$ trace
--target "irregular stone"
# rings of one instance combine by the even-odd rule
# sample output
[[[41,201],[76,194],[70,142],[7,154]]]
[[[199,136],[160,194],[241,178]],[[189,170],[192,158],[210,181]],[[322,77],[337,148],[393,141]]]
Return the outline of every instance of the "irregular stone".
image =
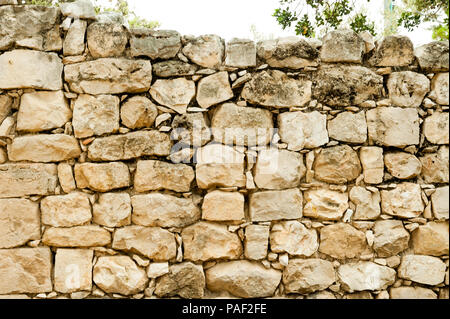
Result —
[[[390,298],[393,299],[437,299],[437,295],[436,294],[433,290],[421,287],[394,287],[390,289]]]
[[[449,226],[448,222],[428,222],[427,224],[419,226],[412,234],[412,244],[415,254],[422,255],[440,256],[444,255],[448,255],[449,251]]]
[[[206,284],[208,289],[212,291],[227,291],[235,296],[243,298],[258,298],[271,296],[273,295],[281,280],[282,273],[274,269],[267,269],[261,265],[244,260],[238,261],[222,262],[206,270]]]
[[[449,146],[441,146],[436,153],[426,154],[419,158],[422,165],[422,169],[421,173],[426,183],[449,183]]]
[[[61,13],[65,16],[68,16],[76,18],[89,19],[95,19],[96,15],[94,8],[90,0],[78,0],[71,2],[65,2],[60,4]]]
[[[367,138],[367,127],[365,115],[364,111],[356,113],[350,112],[344,112],[340,113],[333,119],[329,121],[327,126],[328,130],[329,137],[339,141],[351,143],[364,143]]]
[[[358,105],[368,100],[377,100],[381,97],[383,89],[383,77],[375,73],[369,69],[362,66],[350,65],[321,65],[315,77],[313,87],[313,98],[318,100],[321,103],[330,106],[339,106]]]
[[[40,221],[39,208],[38,204],[26,199],[13,198],[9,199],[0,199],[0,248],[11,248],[24,245],[31,240],[36,240],[40,239]]]
[[[255,67],[256,65],[256,49],[255,44],[252,40],[246,39],[240,39],[234,38],[226,43],[225,54],[225,64],[226,66],[242,68]]]
[[[313,189],[304,192],[305,204],[303,211],[304,217],[310,217],[319,219],[324,220],[339,220],[347,209],[348,207],[348,194],[326,189]]]
[[[429,95],[436,103],[443,105],[449,105],[449,74],[448,72],[446,73],[439,73],[435,74],[431,82],[431,91]]]
[[[421,173],[422,166],[421,162],[414,155],[404,152],[393,152],[384,154],[384,163],[388,172],[393,176],[399,179],[408,179],[417,177]]]
[[[224,225],[208,222],[201,221],[183,229],[181,233],[184,250],[184,258],[193,261],[206,261],[214,259],[238,259],[243,251],[241,242],[237,234],[228,231],[226,225]]]
[[[373,228],[374,236],[374,242],[373,247],[379,257],[389,257],[397,254],[407,249],[410,237],[409,233],[406,230],[403,226],[402,221],[396,220],[383,220],[379,221],[376,221]]]
[[[156,281],[155,294],[160,297],[169,297],[177,295],[183,298],[193,299],[194,298],[201,298],[204,296],[205,280],[205,276],[203,272],[203,267],[200,265],[196,265],[190,262],[183,262],[183,263],[171,265],[169,268],[169,273],[162,276]]]
[[[108,231],[101,227],[93,225],[86,225],[84,226],[78,226],[66,228],[62,228],[50,227],[46,229],[42,237],[42,243],[47,246],[60,247],[82,247],[105,246],[111,243],[111,236]]]
[[[42,222],[44,225],[48,225],[56,227],[70,227],[80,225],[87,223],[91,220],[91,208],[88,196],[85,193],[75,192],[66,195],[48,196],[42,199],[40,205]]]
[[[320,291],[310,294],[309,293],[306,297],[306,299],[336,299],[336,298],[332,292],[325,290],[321,291]]]
[[[251,221],[255,222],[262,221],[267,221],[289,219],[297,219],[302,217],[302,195],[298,188],[291,189],[276,191],[262,191],[253,193],[249,195],[249,213]]]
[[[191,224],[200,219],[200,210],[193,202],[191,198],[180,198],[171,195],[158,193],[149,193],[151,194],[139,195],[135,195],[131,197],[132,207],[133,205],[132,222],[135,224],[146,226],[173,227],[184,227]]]
[[[402,260],[397,272],[398,277],[408,280],[427,285],[438,285],[444,281],[446,266],[439,258],[430,256],[418,255],[406,255],[402,257]]]
[[[148,127],[152,126],[158,114],[158,110],[156,105],[147,98],[143,96],[134,96],[130,98],[121,106],[120,113],[121,120],[124,125],[132,129]]]
[[[122,58],[101,58],[95,60],[71,64],[64,67],[64,79],[69,85],[72,91],[78,93],[85,93],[97,95],[102,94],[137,93],[149,91],[152,78],[152,70],[151,63],[146,60],[130,60]]]
[[[62,87],[62,77],[63,65],[60,59],[56,53],[47,53],[31,50],[16,49],[0,55],[0,68],[2,71],[0,74],[0,89],[30,88],[46,90],[60,90]]]
[[[233,186],[244,187],[246,179],[244,173],[244,154],[236,151],[231,147],[218,144],[210,144],[197,149],[196,156],[197,163],[195,168],[197,184],[199,188],[206,189],[212,186],[233,187]]]
[[[432,208],[434,216],[437,219],[449,219],[449,186],[444,186],[442,187],[438,187],[435,191],[431,196]]]
[[[63,54],[66,56],[71,56],[80,55],[84,53],[85,47],[84,40],[85,42],[85,35],[87,27],[87,21],[83,20],[76,19],[71,25],[65,37],[63,45]]]
[[[110,163],[76,163],[74,169],[76,182],[78,188],[89,188],[96,191],[105,192],[110,190],[130,186],[130,174],[126,164],[119,162],[112,162]]]
[[[316,230],[313,229],[309,230],[304,225],[297,221],[281,221],[273,226],[270,235],[270,242],[271,252],[280,253],[286,252],[290,255],[309,257],[316,252],[319,246],[318,238]]]
[[[164,61],[153,64],[153,70],[156,76],[161,77],[174,77],[181,76],[194,75],[198,68],[196,65],[194,65],[180,61],[176,60],[171,60],[167,61]]]
[[[140,254],[154,261],[165,261],[174,259],[176,256],[176,245],[175,236],[170,232],[159,227],[149,227],[137,226],[131,225],[133,226],[126,226],[115,231],[112,246],[113,249],[123,250],[129,252]]]
[[[417,59],[421,69],[425,72],[430,73],[440,72],[449,70],[449,41],[434,41],[420,46],[415,49],[414,53]]]
[[[344,223],[337,223],[320,228],[320,242],[319,251],[332,257],[338,259],[355,258],[360,256],[367,248],[366,238],[364,232],[360,231],[348,224]]]
[[[108,161],[123,160],[152,155],[165,156],[170,154],[171,146],[170,135],[154,130],[148,131],[138,131],[120,135],[113,135],[96,139],[88,146],[88,158],[92,160],[101,161]]]
[[[226,71],[222,71],[208,76],[201,79],[198,84],[196,99],[199,105],[204,108],[208,108],[213,105],[226,101],[233,97],[233,93],[231,89],[228,77],[228,73]]]
[[[132,295],[144,290],[146,288],[148,281],[145,271],[136,265],[134,261],[128,256],[119,255],[121,256],[103,256],[99,257],[97,262],[94,267],[93,272],[93,281],[99,288],[108,293],[118,293],[124,295]]]
[[[290,259],[288,265],[283,272],[283,283],[285,286],[286,293],[298,293],[305,294],[326,289],[336,281],[336,274],[332,263],[325,260],[314,258],[309,259]]]
[[[100,135],[117,132],[119,128],[119,99],[117,96],[107,95],[99,95],[95,96],[84,94],[80,94],[74,103],[73,120],[73,125],[75,137],[79,138],[83,138],[95,135]]]
[[[239,221],[245,219],[244,204],[245,200],[243,195],[238,192],[226,192],[218,190],[207,193],[203,199],[202,210],[202,219],[212,221]]]
[[[144,28],[137,29],[132,29],[132,36],[130,40],[130,52],[133,57],[140,56],[146,56],[153,60],[158,58],[165,59],[175,57],[181,47],[181,37],[178,32],[170,30],[151,30]]]
[[[391,35],[383,38],[379,43],[379,45],[377,45],[374,64],[377,66],[405,66],[409,65],[413,62],[414,58],[414,47],[412,41],[408,37],[399,35]]]
[[[383,182],[384,171],[383,152],[383,148],[379,147],[372,147],[361,147],[359,155],[363,170],[364,178],[364,182],[370,184],[378,184]]]
[[[437,144],[449,144],[449,112],[434,112],[432,115],[427,117],[424,122],[423,128],[423,132],[425,136],[430,143]]]
[[[38,92],[24,93],[21,97],[20,102],[20,106],[17,118],[17,123],[16,130],[21,131],[38,132],[61,127],[72,118],[72,112],[69,107],[68,103],[62,91],[36,91]]]
[[[41,247],[37,248],[27,248],[5,249],[0,249],[0,294],[23,293],[43,293],[52,291],[52,255],[49,247]]]
[[[387,82],[387,86],[391,103],[395,106],[406,107],[419,107],[422,103],[423,99],[430,89],[430,81],[425,75],[409,71],[403,71],[401,72],[394,72],[390,74]]]
[[[357,178],[361,172],[361,164],[357,154],[349,145],[340,145],[322,149],[320,153],[315,157],[314,165],[315,179],[329,183],[340,184],[344,184]]]
[[[93,221],[94,223],[108,227],[120,227],[125,226],[131,224],[131,202],[130,197],[128,193],[105,193],[103,194],[99,194],[98,202],[93,205]]]
[[[369,141],[371,140],[378,145],[399,147],[403,147],[408,145],[419,144],[419,137],[420,133],[418,113],[416,109],[412,108],[386,107],[376,107],[378,108],[367,110],[366,115],[368,129]]]
[[[344,264],[338,267],[337,274],[341,284],[341,288],[348,292],[370,290],[370,291],[383,290],[394,283],[396,278],[396,273],[394,269],[384,266],[379,265],[369,261],[360,261],[360,262]]]
[[[366,190],[364,187],[356,186],[351,188],[349,195],[350,200],[356,205],[355,214],[354,212],[353,219],[356,220],[373,220],[378,218],[381,213],[380,204],[381,197],[379,191],[373,192]]]
[[[23,164],[4,164],[0,165],[0,198],[15,197],[19,197],[27,195],[48,195],[54,193],[57,185],[57,166],[54,164],[33,164],[25,163]]]
[[[43,162],[57,162],[79,157],[81,152],[78,142],[73,136],[62,134],[42,134],[38,135],[29,135],[16,137],[13,139],[11,144],[8,144],[8,156],[10,161],[20,161]]]
[[[283,72],[276,70],[267,70],[255,74],[250,81],[245,84],[240,96],[248,102],[248,103],[279,108],[285,107],[302,106],[306,105],[311,99],[311,90],[312,82],[308,80],[290,78]]]
[[[92,279],[93,257],[93,250],[85,249],[66,249],[60,248],[56,250],[55,261],[55,268],[54,272],[55,284],[55,291],[63,293],[69,293],[77,291],[92,291]]]
[[[395,216],[402,218],[411,218],[418,217],[422,213],[424,209],[424,205],[422,201],[420,185],[414,183],[404,182],[405,183],[398,184],[396,188],[392,190],[381,190],[381,205],[383,213]]]
[[[257,43],[257,53],[259,58],[264,61],[272,67],[277,68],[284,68],[299,69],[311,66],[314,67],[318,65],[317,59],[319,54],[317,49],[312,46],[309,42],[299,37],[290,36],[292,37],[287,37],[270,40],[261,41]]]
[[[203,35],[196,38],[189,39],[186,45],[182,48],[182,53],[194,63],[206,68],[218,68],[222,63],[224,55],[224,47],[223,40],[219,36],[215,35]]]
[[[176,115],[173,120],[171,124],[172,128],[171,135],[171,140],[179,140],[181,143],[198,147],[203,145],[209,142],[211,138],[211,133],[207,116],[203,113],[199,112],[200,113],[188,113],[180,115]]]
[[[260,260],[266,258],[267,254],[268,247],[270,226],[266,225],[262,225],[250,224],[245,229],[245,241],[244,254],[247,259],[256,260]]]
[[[375,49],[375,45],[374,38],[370,32],[366,30],[358,33],[358,34],[364,42],[364,44],[365,48],[364,53],[368,53],[374,49]]]
[[[147,268],[147,274],[149,278],[157,278],[168,273],[169,273],[169,266],[168,262],[153,262],[149,264]]]
[[[5,118],[7,118],[11,110],[11,107],[13,103],[13,99],[8,95],[6,95],[0,94],[0,123],[2,123],[3,122]],[[21,96],[23,97],[22,98],[26,95],[25,94]]]
[[[362,38],[357,33],[350,29],[346,30],[336,30],[328,32],[322,39],[323,44],[320,53],[320,58],[322,62],[334,62],[357,63],[361,63],[363,54],[365,49],[365,44]]]
[[[125,27],[120,24],[92,22],[87,29],[87,44],[91,55],[95,58],[99,58],[114,57],[122,55],[128,42],[127,33]]]
[[[176,78],[167,80],[159,79],[155,81],[151,87],[150,91],[151,97],[159,103],[172,109],[181,114],[186,113],[186,109],[189,104],[195,95],[195,83],[191,81],[184,78]]]

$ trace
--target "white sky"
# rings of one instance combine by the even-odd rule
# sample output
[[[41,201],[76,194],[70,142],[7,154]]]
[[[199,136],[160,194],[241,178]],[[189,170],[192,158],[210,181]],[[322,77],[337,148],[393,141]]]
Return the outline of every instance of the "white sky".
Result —
[[[295,35],[294,29],[288,30],[282,30],[272,15],[274,11],[279,5],[279,0],[128,0],[131,9],[138,15],[150,20],[158,20],[161,24],[160,29],[176,30],[183,35],[191,34],[196,36],[208,33],[216,34],[227,40],[234,37],[254,39],[251,30],[252,25],[256,26],[256,31],[266,37],[278,37]],[[383,6],[384,0],[372,0],[369,4],[364,0],[356,0],[356,2],[364,3],[369,17],[376,22],[377,26],[383,26]],[[432,41],[430,31],[421,27],[410,33],[399,29],[400,34],[409,36],[416,46]],[[99,2],[108,4],[110,0],[99,0]]]

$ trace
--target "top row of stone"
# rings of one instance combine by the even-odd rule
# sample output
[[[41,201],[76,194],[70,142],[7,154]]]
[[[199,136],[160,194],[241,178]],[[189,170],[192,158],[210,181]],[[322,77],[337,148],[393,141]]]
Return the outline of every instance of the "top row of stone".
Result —
[[[396,67],[412,65],[416,56],[420,67],[425,72],[441,72],[449,70],[449,42],[431,42],[415,49],[410,39],[404,36],[389,36],[376,43],[368,32],[358,34],[351,30],[332,31],[325,35],[322,40],[306,40],[299,37],[290,37],[263,41],[256,43],[247,39],[233,39],[225,43],[218,35],[188,36],[181,36],[178,32],[169,30],[128,29],[123,17],[112,14],[104,14],[96,15],[90,0],[79,0],[69,3],[62,3],[59,8],[39,6],[29,6],[8,5],[0,7],[0,50],[7,50],[16,47],[47,51],[59,51],[63,49],[63,41],[60,35],[61,14],[67,17],[61,26],[68,31],[65,42],[76,36],[81,48],[78,52],[64,50],[64,55],[73,55],[84,54],[84,35],[87,27],[87,44],[92,58],[116,57],[126,55],[133,57],[147,57],[153,60],[176,58],[187,59],[202,67],[216,69],[223,67],[246,68],[257,67],[257,56],[261,62],[275,68],[300,69],[319,66],[319,62],[332,63],[362,63],[364,59],[370,66],[385,67]],[[0,4],[4,3],[8,4],[15,3],[15,0],[1,0]],[[79,19],[92,20],[88,27],[87,22]],[[72,18],[78,19],[70,25]],[[126,50],[128,43],[130,49]]]

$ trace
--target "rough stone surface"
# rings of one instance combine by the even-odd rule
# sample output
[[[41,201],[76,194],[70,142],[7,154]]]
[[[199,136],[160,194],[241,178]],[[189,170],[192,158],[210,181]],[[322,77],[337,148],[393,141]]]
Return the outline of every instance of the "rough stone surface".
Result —
[[[87,30],[87,43],[90,54],[95,58],[103,58],[120,56],[124,52],[128,39],[126,29],[120,24],[95,22],[90,24]]]
[[[381,220],[375,222],[373,230],[374,234],[374,243],[373,247],[379,257],[389,257],[397,254],[407,249],[410,237],[409,233],[406,230],[403,226],[402,221],[396,220]]]
[[[89,222],[92,216],[90,203],[87,195],[83,193],[75,192],[66,195],[48,196],[41,200],[40,206],[42,222],[45,225],[57,227],[70,227],[84,224]]]
[[[89,0],[75,0],[77,1],[61,3],[60,10],[61,8],[61,13],[65,16],[73,17],[75,18],[90,19],[94,19],[96,15],[95,12],[94,7],[91,1]]]
[[[59,163],[57,167],[59,183],[62,189],[65,193],[69,193],[75,190],[76,188],[75,180],[73,174],[72,167],[70,164],[66,163]]]
[[[226,43],[225,56],[225,65],[227,66],[243,68],[252,67],[256,66],[256,48],[254,42],[248,39],[240,39],[234,38]]]
[[[55,271],[54,269],[55,290],[62,293],[69,293],[77,291],[91,291],[92,287],[93,250],[85,249],[68,249],[60,248],[56,250],[55,261]]]
[[[207,117],[205,114],[198,112],[200,113],[188,113],[180,115],[176,115],[172,122],[171,140],[177,140],[181,143],[194,146],[201,146],[205,144],[210,141],[211,137],[211,130],[209,126],[209,122]]]
[[[337,259],[354,258],[360,256],[367,248],[366,238],[364,233],[345,223],[338,223],[336,224],[326,226],[320,229],[320,242],[319,251],[332,257]]]
[[[315,253],[319,246],[318,238],[316,230],[312,229],[307,229],[304,225],[297,221],[281,221],[272,227],[270,235],[270,243],[271,251],[278,253],[286,252],[291,255],[308,257]]]
[[[340,266],[337,271],[337,275],[343,289],[350,292],[354,291],[375,290],[382,290],[393,284],[395,281],[395,270],[391,268],[366,261],[361,261],[361,262],[345,264]]]
[[[181,47],[181,37],[178,32],[170,30],[148,30],[144,28],[132,29],[132,36],[130,39],[130,49],[132,57],[142,56],[146,56],[153,60],[158,58],[165,59],[172,58],[177,54]]]
[[[110,163],[88,163],[76,164],[74,170],[76,183],[78,188],[89,188],[96,191],[105,192],[110,190],[130,186],[130,174],[128,168],[124,163],[118,162],[112,162]]]
[[[411,154],[403,152],[392,152],[384,154],[384,163],[387,170],[391,175],[399,179],[407,179],[414,178],[420,174],[422,167],[421,163],[417,157]]]
[[[11,110],[11,107],[13,103],[13,99],[10,96],[6,95],[0,94],[0,123],[2,123],[7,116],[8,116]]]
[[[421,173],[426,183],[449,183],[449,146],[442,146],[436,153],[426,154],[419,159],[422,165],[422,169]]]
[[[425,75],[409,71],[403,71],[401,72],[395,72],[389,75],[387,86],[389,93],[390,100],[394,106],[405,107],[419,107],[430,88],[430,81]]]
[[[422,45],[416,48],[415,49],[414,53],[422,70],[426,72],[434,72],[449,71],[449,45],[448,41],[434,41],[427,44]]]
[[[111,243],[111,236],[109,232],[103,228],[93,225],[88,225],[84,226],[78,226],[66,228],[51,227],[46,229],[42,237],[42,243],[48,246],[59,247],[84,247],[105,246]]]
[[[412,41],[408,37],[399,35],[391,35],[383,38],[377,46],[375,56],[375,65],[380,66],[406,66],[412,63],[414,59],[414,47]]]
[[[245,229],[245,244],[244,251],[245,257],[251,260],[260,260],[266,258],[267,254],[269,239],[270,226],[266,225],[260,225],[250,224]]]
[[[153,99],[159,103],[172,109],[181,114],[186,113],[186,109],[189,104],[195,95],[195,83],[184,78],[174,78],[176,79],[163,80],[159,79],[151,86],[150,93]]]
[[[446,186],[442,187],[436,188],[436,190],[431,196],[432,207],[433,213],[435,218],[440,219],[449,219],[449,186]]]
[[[120,117],[123,124],[129,128],[134,129],[148,127],[152,126],[158,114],[156,105],[147,98],[142,96],[134,96],[129,99],[121,106],[120,111]]]
[[[361,63],[363,53],[365,49],[365,44],[362,38],[357,33],[352,30],[335,30],[327,33],[322,40],[323,44],[320,53],[320,58],[322,62],[334,62],[357,63]]]
[[[391,190],[381,190],[381,205],[383,213],[384,213],[402,218],[411,218],[418,217],[422,213],[424,209],[424,205],[422,201],[420,185],[412,183],[406,182],[398,185],[395,189]]]
[[[63,53],[65,56],[69,56],[80,55],[84,53],[85,47],[84,40],[85,42],[85,35],[87,27],[87,21],[83,20],[76,19],[71,25],[68,31],[63,44]]]
[[[406,255],[402,257],[401,263],[398,269],[397,273],[398,277],[408,280],[427,285],[436,285],[444,281],[445,273],[446,268],[445,263],[436,257],[420,255]]]
[[[449,105],[449,74],[448,72],[446,73],[437,73],[433,78],[431,84],[431,91],[429,95],[436,103],[443,105]]]
[[[99,195],[98,201],[94,204],[92,208],[93,222],[100,225],[108,227],[119,227],[129,225],[131,222],[131,202],[129,194],[125,193],[105,193]]]
[[[215,68],[219,67],[222,63],[224,55],[224,47],[223,40],[219,36],[210,34],[208,35],[203,35],[189,40],[182,50],[182,53],[194,63],[200,66],[207,68]]]
[[[423,132],[426,138],[430,143],[437,144],[449,144],[449,112],[434,112],[433,114],[425,119],[423,127]]]
[[[359,154],[364,176],[364,182],[370,184],[380,184],[383,180],[384,173],[383,150],[381,147],[361,147]]]
[[[312,189],[304,192],[305,205],[303,209],[303,216],[308,217],[315,218],[323,220],[339,220],[347,209],[348,207],[348,194],[336,191],[323,189]]]
[[[449,251],[449,226],[448,222],[432,222],[420,226],[413,232],[412,237],[412,244],[415,254],[422,255],[428,255],[435,256],[448,255]]]
[[[232,92],[228,77],[228,72],[222,71],[206,77],[202,78],[198,83],[196,98],[199,105],[204,108],[208,108],[213,105],[226,101],[233,97],[233,92]]]
[[[245,200],[244,196],[238,192],[227,192],[216,190],[205,195],[202,206],[202,219],[206,220],[215,221],[236,221],[245,220],[244,204]]]
[[[367,126],[366,122],[365,113],[363,111],[356,113],[348,112],[344,112],[340,113],[332,120],[327,122],[329,137],[342,142],[355,143],[364,143],[367,138]]]
[[[289,219],[296,219],[302,217],[302,195],[298,188],[291,189],[276,191],[260,191],[249,195],[249,213],[251,221],[255,222],[262,221],[267,221]]]
[[[153,66],[153,70],[156,76],[161,77],[169,77],[180,76],[193,75],[197,71],[198,67],[195,65],[180,61],[176,60],[170,60],[158,62],[152,65]]]
[[[169,273],[164,275],[157,280],[155,290],[155,294],[160,297],[173,296],[177,295],[183,298],[187,298],[191,299],[196,298],[201,298],[204,296],[205,280],[205,276],[201,265],[196,265],[190,262],[183,262],[185,263],[176,264],[169,267]]]
[[[349,199],[356,205],[356,209],[352,219],[359,220],[372,220],[377,218],[381,214],[380,203],[381,199],[379,191],[373,192],[368,190],[360,186],[352,187],[349,193]]]

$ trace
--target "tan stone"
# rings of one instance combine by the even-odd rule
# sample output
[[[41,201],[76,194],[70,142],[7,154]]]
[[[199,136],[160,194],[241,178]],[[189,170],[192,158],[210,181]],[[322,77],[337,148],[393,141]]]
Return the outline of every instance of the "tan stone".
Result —
[[[206,220],[215,221],[239,221],[245,219],[244,206],[245,201],[244,197],[241,193],[237,192],[227,192],[216,190],[205,195],[202,206],[202,219]]]
[[[63,44],[63,54],[66,56],[74,56],[83,54],[85,47],[85,35],[87,27],[87,21],[78,19],[76,19],[71,25],[65,37]]]
[[[90,54],[95,58],[102,58],[120,56],[124,51],[128,41],[127,31],[125,27],[120,24],[93,22],[87,27],[87,44]]]
[[[96,15],[94,7],[90,0],[76,0],[72,2],[61,3],[60,5],[61,13],[66,16],[77,18],[88,19],[95,19]]]
[[[243,298],[258,298],[271,296],[273,295],[281,280],[282,273],[274,269],[267,269],[258,263],[254,263],[244,260],[220,263],[206,270],[206,284],[208,289],[212,291],[227,291],[235,296]]]
[[[350,263],[339,266],[337,273],[339,280],[341,284],[341,288],[348,292],[370,290],[370,291],[383,290],[394,283],[396,274],[395,270],[385,266],[379,265],[369,261],[361,261],[354,263]]]
[[[354,212],[353,219],[356,220],[373,220],[378,218],[381,213],[380,204],[381,199],[379,191],[374,192],[366,190],[364,187],[356,186],[351,188],[349,195],[350,200],[356,205],[355,214]]]
[[[390,100],[393,106],[408,107],[419,107],[421,104],[426,94],[430,89],[430,81],[425,75],[409,71],[402,71],[400,72],[394,72],[390,74],[387,82],[387,86]]]
[[[0,248],[11,248],[24,245],[30,240],[36,240],[40,239],[40,223],[39,208],[38,204],[26,199],[13,198],[9,199],[0,199]]]
[[[448,72],[446,73],[436,73],[431,82],[431,91],[429,95],[436,103],[443,105],[449,105],[449,74]]]
[[[384,163],[388,172],[393,176],[399,179],[408,179],[417,177],[421,173],[422,166],[421,162],[417,158],[417,157],[411,154],[403,152],[393,152],[384,154]]]
[[[335,295],[331,292],[326,290],[322,291],[320,291],[310,294],[309,293],[306,297],[306,299],[336,299]]]
[[[172,58],[177,54],[181,47],[181,38],[178,32],[171,30],[151,30],[142,27],[137,29],[131,29],[132,36],[130,42],[131,55],[134,57],[139,56],[146,56],[153,60],[158,58],[165,59]]]
[[[364,143],[367,138],[367,126],[366,122],[365,113],[362,111],[357,113],[349,112],[342,112],[338,114],[335,118],[329,121],[327,126],[328,130],[329,137],[339,141],[351,143]]]
[[[381,190],[381,205],[383,213],[403,218],[411,218],[418,217],[422,213],[424,209],[424,205],[422,201],[421,194],[421,190],[420,185],[412,183],[405,182],[398,185],[395,189],[391,190]]]
[[[266,258],[267,254],[269,239],[270,226],[266,225],[262,225],[250,224],[245,229],[245,241],[244,254],[247,259],[254,260],[260,260]]]
[[[76,192],[65,195],[49,196],[42,199],[40,204],[42,224],[57,227],[69,227],[86,224],[91,221],[91,208],[88,196],[85,193]]]
[[[338,259],[355,258],[360,256],[367,248],[366,238],[364,232],[358,230],[346,223],[339,223],[330,225],[320,228],[320,242],[319,251],[332,257]]]
[[[196,99],[199,105],[204,108],[208,108],[213,105],[226,101],[233,97],[233,92],[232,92],[228,77],[228,73],[226,71],[222,71],[206,77],[202,78],[198,83]]]
[[[323,220],[339,220],[347,209],[348,207],[348,194],[336,191],[324,189],[313,189],[304,192],[305,204],[303,211],[304,216],[307,217],[317,218]]]
[[[446,266],[439,258],[430,256],[418,255],[406,255],[402,257],[402,260],[397,272],[398,277],[408,280],[427,285],[438,285],[444,281]]]
[[[132,220],[134,224],[145,226],[174,227],[184,227],[191,224],[200,219],[201,214],[199,209],[193,202],[191,198],[179,198],[171,195],[158,193],[149,193],[151,194],[139,195],[135,195],[131,197],[131,202],[133,207]]]
[[[111,236],[109,232],[103,228],[93,225],[86,225],[84,226],[78,226],[66,228],[62,228],[50,227],[46,229],[42,237],[42,243],[47,246],[62,247],[82,247],[105,246],[111,243]]]
[[[87,163],[75,164],[75,177],[78,188],[89,188],[96,191],[105,192],[110,190],[130,186],[130,174],[126,164],[119,162],[112,162],[110,163]]]
[[[333,265],[330,261],[314,258],[309,259],[290,259],[288,265],[283,272],[283,283],[285,286],[286,293],[298,293],[305,294],[326,289],[336,281],[336,274]]]
[[[281,253],[286,252],[291,255],[308,257],[314,254],[317,250],[319,246],[318,238],[316,230],[313,229],[309,230],[304,225],[297,221],[282,221],[273,225],[270,234],[270,246],[272,252]]]
[[[373,228],[374,236],[374,240],[373,247],[379,257],[389,257],[397,254],[407,249],[410,237],[409,233],[406,230],[403,226],[402,221],[396,220],[383,220],[379,221],[376,221]]]
[[[147,268],[147,274],[149,278],[157,278],[168,273],[169,273],[169,263],[167,262],[153,262],[149,264]]]
[[[55,261],[55,267],[54,271],[55,285],[55,290],[62,293],[69,293],[77,291],[92,291],[92,286],[93,250],[83,249],[66,249],[60,248],[56,250]]]
[[[196,65],[191,64],[177,60],[170,60],[158,62],[152,65],[153,66],[153,70],[156,76],[161,77],[176,77],[181,76],[194,75],[198,68]]]
[[[11,109],[13,102],[13,98],[8,95],[4,94],[0,94],[0,123],[2,123],[8,116],[11,110]],[[23,97],[25,94],[21,96]]]
[[[125,226],[131,224],[131,202],[130,197],[128,193],[105,193],[99,195],[98,201],[93,205],[93,221],[94,223],[108,227],[120,227]]]
[[[434,216],[437,219],[449,219],[449,186],[444,186],[442,187],[436,188],[436,190],[431,196],[432,208]]]
[[[224,54],[224,46],[223,41],[218,35],[203,35],[193,39],[189,39],[187,43],[183,48],[182,53],[187,57],[194,63],[206,68],[215,68],[219,67],[222,63],[223,58]]]
[[[383,182],[384,171],[383,152],[383,148],[379,147],[361,147],[359,152],[360,160],[362,165],[364,177],[364,182],[370,184],[378,184]]]
[[[441,146],[436,153],[426,154],[419,158],[422,165],[422,169],[421,173],[426,183],[449,183],[449,146]]]
[[[291,189],[276,191],[260,191],[249,195],[249,214],[251,221],[257,222],[260,221],[267,221],[287,219],[296,219],[302,217],[302,195],[298,188]]]
[[[334,62],[357,63],[362,63],[362,56],[365,49],[365,44],[361,37],[357,33],[350,29],[344,29],[342,30],[337,30],[329,31],[322,39],[323,44],[320,53],[320,58],[322,62]]]
[[[449,112],[434,112],[433,114],[425,119],[423,126],[423,133],[429,142],[435,144],[449,144]]]
[[[412,41],[408,37],[399,35],[391,35],[383,38],[379,43],[376,48],[375,59],[375,65],[380,66],[406,66],[412,63],[414,59],[414,47]]]
[[[437,295],[436,294],[433,290],[421,287],[394,287],[390,289],[390,298],[393,299],[437,299]]]
[[[412,232],[412,244],[415,254],[422,255],[440,256],[444,255],[448,255],[449,251],[449,226],[448,222],[429,222],[426,224],[420,226]]]
[[[156,106],[152,101],[147,98],[143,96],[134,96],[128,99],[127,99],[125,103],[121,106],[120,113],[121,120],[124,125],[132,129],[138,128],[151,127],[153,124],[158,114],[158,111]]]
[[[184,252],[184,258],[193,261],[206,261],[214,259],[238,259],[243,251],[241,242],[237,234],[228,231],[226,225],[219,224],[201,221],[185,228],[183,230],[181,234],[183,240]]]
[[[242,68],[252,67],[256,66],[256,49],[255,44],[252,40],[246,39],[240,39],[234,38],[226,43],[225,56],[225,65],[228,66]]]
[[[203,272],[203,267],[200,265],[196,265],[190,262],[183,262],[183,263],[171,265],[169,268],[169,273],[164,275],[157,280],[155,290],[155,294],[160,297],[169,297],[177,295],[183,298],[201,298],[204,296],[205,280],[205,276]]]
[[[205,144],[210,141],[211,137],[211,133],[208,119],[206,115],[200,112],[196,113],[188,113],[175,116],[171,124],[172,128],[171,135],[171,140],[178,140],[182,143],[189,145],[197,146],[201,146]]]
[[[150,92],[153,99],[157,102],[172,109],[181,114],[186,113],[186,109],[189,104],[195,95],[195,83],[191,81],[184,78],[176,78],[167,80],[159,79],[155,81],[151,87]]]
[[[316,179],[329,183],[340,184],[344,184],[357,178],[361,172],[361,165],[357,154],[349,145],[340,145],[322,149],[320,153],[316,156],[313,167],[314,169]]]
[[[414,54],[416,56],[421,69],[426,72],[440,72],[449,70],[449,43],[446,41],[434,41],[415,48]]]
[[[65,193],[69,193],[76,189],[75,181],[73,176],[72,167],[70,164],[66,163],[59,163],[57,167],[59,184]]]

